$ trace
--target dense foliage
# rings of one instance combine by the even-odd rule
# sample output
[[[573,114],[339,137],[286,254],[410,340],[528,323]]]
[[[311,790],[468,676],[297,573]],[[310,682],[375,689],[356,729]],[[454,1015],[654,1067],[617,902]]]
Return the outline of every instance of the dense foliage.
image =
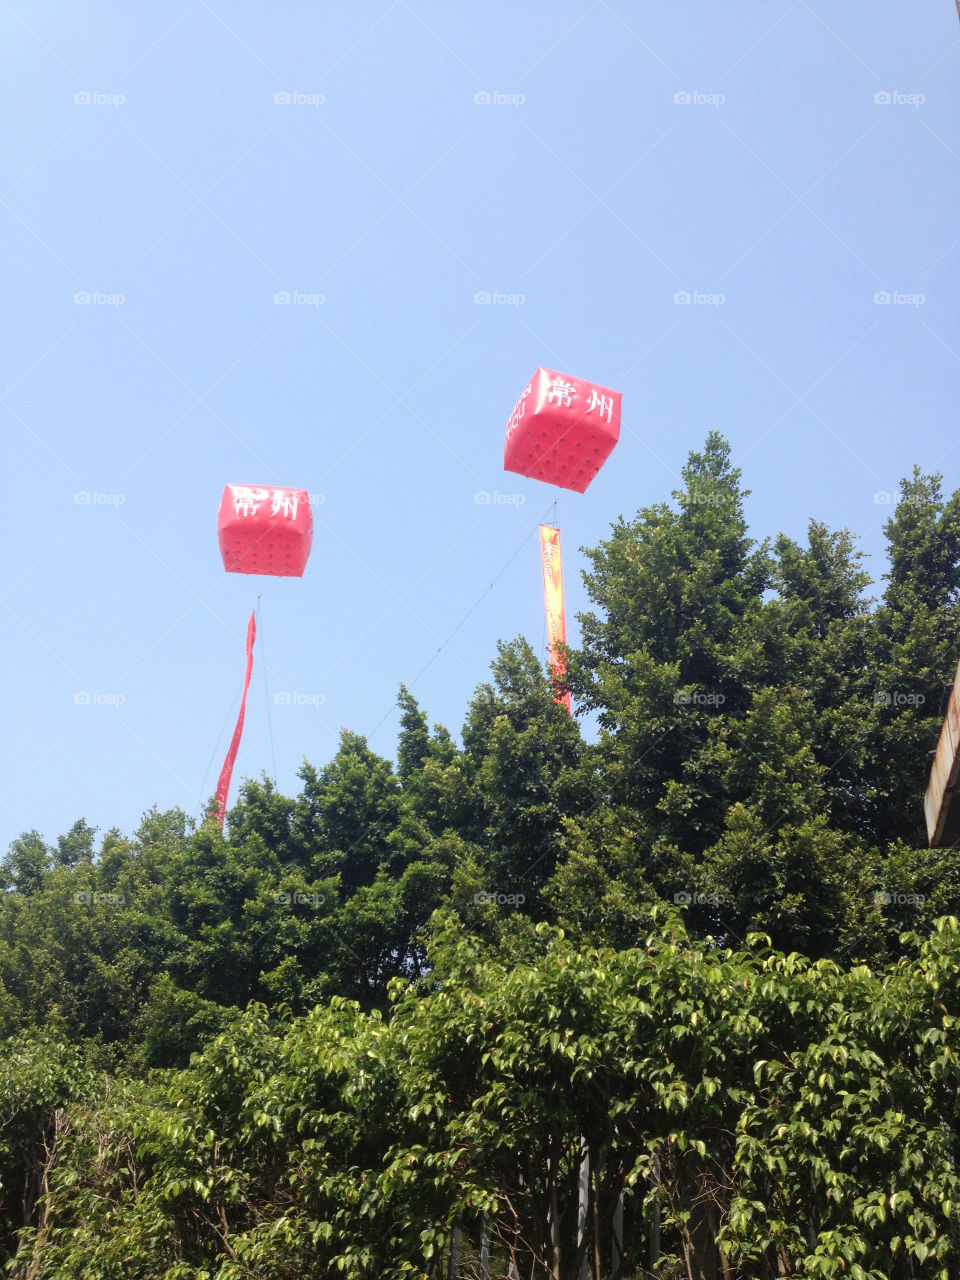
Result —
[[[455,740],[402,687],[396,764],[347,731],[328,765],[303,764],[299,795],[284,797],[268,779],[245,781],[224,833],[178,812],[147,814],[136,834],[98,836],[82,819],[52,847],[35,831],[14,841],[0,867],[0,1111],[0,1253],[17,1277],[245,1277],[438,1275],[459,1227],[462,1275],[475,1268],[483,1214],[496,1277],[512,1260],[520,1275],[641,1274],[659,1237],[663,1276],[945,1276],[960,1274],[956,1211],[958,931],[960,880],[953,850],[927,850],[921,802],[945,686],[959,658],[960,495],[944,498],[939,477],[913,473],[887,523],[888,571],[877,601],[852,534],[811,522],[805,547],[783,536],[758,545],[748,537],[740,475],[716,433],[686,464],[683,491],[623,522],[588,557],[589,612],[568,668],[576,711],[595,714],[596,741],[586,741],[525,641],[504,643]],[[591,1170],[587,1220],[576,1220],[582,1144]],[[612,1264],[609,1242],[623,1213],[623,1256]]]

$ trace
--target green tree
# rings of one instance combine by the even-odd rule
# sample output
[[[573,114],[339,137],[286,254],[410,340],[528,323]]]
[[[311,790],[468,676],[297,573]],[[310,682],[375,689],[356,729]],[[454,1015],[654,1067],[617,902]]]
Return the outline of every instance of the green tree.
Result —
[[[782,536],[759,548],[747,538],[740,473],[730,466],[728,445],[714,432],[684,470],[685,489],[675,494],[679,511],[662,505],[645,510],[592,553],[586,584],[598,611],[583,616],[583,649],[571,656],[571,681],[582,706],[599,714],[600,736],[584,757],[599,799],[594,811],[569,824],[550,897],[559,919],[596,940],[593,928],[610,926],[617,941],[649,912],[650,896],[690,902],[690,927],[737,941],[756,928],[769,933],[777,946],[818,955],[880,956],[897,934],[877,908],[893,849],[912,844],[916,866],[925,866],[921,796],[939,725],[939,684],[960,655],[956,614],[960,559],[960,494],[944,503],[938,478],[913,475],[887,528],[891,563],[887,592],[876,609],[865,594],[870,582],[853,536],[811,520],[806,547]],[[952,877],[936,896],[939,911],[958,909]]]
[[[24,834],[12,841],[0,867],[4,891],[27,896],[37,891],[42,886],[44,875],[51,868],[53,853],[38,831],[34,830]]]
[[[463,731],[463,776],[468,794],[457,830],[477,848],[486,889],[503,894],[526,896],[526,909],[538,914],[537,895],[553,871],[560,851],[562,820],[590,806],[592,799],[588,779],[579,768],[583,745],[577,723],[555,699],[554,689],[530,645],[520,639],[498,646],[498,656],[492,665],[494,684],[480,687],[470,705]]]

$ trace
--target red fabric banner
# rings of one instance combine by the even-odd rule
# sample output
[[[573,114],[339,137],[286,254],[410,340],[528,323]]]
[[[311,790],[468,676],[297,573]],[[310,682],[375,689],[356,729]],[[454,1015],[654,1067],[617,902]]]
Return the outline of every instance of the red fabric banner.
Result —
[[[251,678],[253,657],[253,648],[256,636],[255,616],[252,611],[247,625],[246,644],[246,665],[242,697],[238,717],[229,749],[222,768],[217,786],[215,815],[222,830],[224,822],[228,794],[235,760],[241,738],[245,714],[245,704]]]
[[[551,526],[539,525],[547,628],[551,658],[551,677],[556,682],[562,682],[566,672],[564,656],[560,647],[566,644],[565,616],[560,538],[560,529]],[[565,705],[567,710],[571,711],[571,695],[567,692],[554,699],[558,703]]]

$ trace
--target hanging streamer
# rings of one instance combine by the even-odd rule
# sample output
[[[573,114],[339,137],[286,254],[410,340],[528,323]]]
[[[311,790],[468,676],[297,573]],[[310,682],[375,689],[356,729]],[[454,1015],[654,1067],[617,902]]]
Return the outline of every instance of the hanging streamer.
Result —
[[[217,786],[215,815],[222,830],[224,822],[227,800],[234,764],[242,733],[245,714],[245,705],[251,678],[253,657],[253,647],[256,635],[255,615],[252,611],[247,625],[246,644],[246,665],[242,697],[237,721],[229,749],[222,768]]]
[[[566,674],[565,658],[561,647],[566,644],[565,613],[563,591],[560,530],[553,526],[539,525],[547,630],[550,649],[550,666],[552,680],[561,684]],[[569,691],[555,698],[555,702],[565,704],[567,711],[571,712],[571,700]]]

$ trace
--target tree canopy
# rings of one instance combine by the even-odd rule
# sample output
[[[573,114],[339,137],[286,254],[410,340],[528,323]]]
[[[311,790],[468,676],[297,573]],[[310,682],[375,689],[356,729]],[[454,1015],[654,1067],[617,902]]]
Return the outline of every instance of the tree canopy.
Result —
[[[0,1254],[16,1277],[137,1276],[187,1280],[341,1274],[350,1277],[440,1275],[458,1229],[463,1265],[477,1267],[483,1231],[498,1277],[511,1262],[521,1276],[640,1276],[658,1239],[663,1277],[952,1276],[960,1267],[956,1214],[959,871],[954,851],[927,849],[921,799],[940,724],[942,691],[959,661],[960,494],[944,497],[941,476],[912,473],[885,525],[888,571],[874,584],[852,532],[811,520],[806,540],[749,537],[741,475],[717,432],[685,465],[682,488],[584,551],[589,605],[566,667],[575,710],[598,727],[586,737],[526,640],[503,642],[455,737],[401,685],[395,763],[347,730],[329,763],[302,763],[299,794],[285,797],[268,777],[244,781],[225,828],[152,809],[134,833],[96,832],[81,818],[51,846],[34,830],[14,840],[0,866],[0,1198]],[[577,1221],[577,1184],[589,1163],[589,1222]],[[614,1265],[607,1245],[623,1214],[622,1250]]]

